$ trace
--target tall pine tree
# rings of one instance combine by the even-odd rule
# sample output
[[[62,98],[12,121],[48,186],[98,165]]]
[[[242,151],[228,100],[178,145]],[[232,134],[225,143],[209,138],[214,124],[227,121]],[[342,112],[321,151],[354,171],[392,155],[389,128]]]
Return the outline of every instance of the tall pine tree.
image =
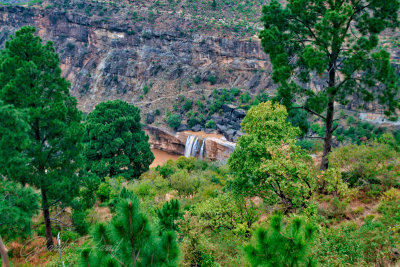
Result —
[[[68,204],[79,191],[79,178],[77,171],[81,165],[81,155],[82,147],[81,138],[83,131],[81,124],[81,114],[77,108],[77,101],[69,94],[69,83],[61,75],[61,70],[59,66],[59,58],[51,42],[43,44],[41,38],[34,35],[35,28],[28,26],[20,29],[6,42],[5,47],[0,54],[0,98],[6,104],[12,105],[20,111],[26,113],[26,121],[29,126],[28,137],[29,146],[23,151],[24,157],[27,162],[24,169],[24,175],[14,175],[12,172],[8,173],[8,178],[33,185],[41,191],[44,221],[48,249],[53,248],[50,214],[50,207],[61,203]]]
[[[327,168],[326,156],[331,150],[335,103],[347,104],[350,100],[355,99],[367,102],[378,101],[389,115],[399,107],[399,87],[398,78],[391,66],[389,53],[383,49],[379,48],[379,34],[388,28],[395,29],[398,25],[398,12],[400,4],[398,0],[344,0],[340,1],[324,0],[289,0],[283,7],[277,0],[273,0],[268,5],[263,7],[263,17],[264,29],[260,34],[261,41],[265,51],[269,55],[273,68],[273,81],[279,85],[276,98],[289,109],[289,114],[298,114],[292,110],[300,108],[322,119],[326,126],[323,156],[321,164],[321,170]],[[319,86],[312,87],[312,80],[319,80]]]

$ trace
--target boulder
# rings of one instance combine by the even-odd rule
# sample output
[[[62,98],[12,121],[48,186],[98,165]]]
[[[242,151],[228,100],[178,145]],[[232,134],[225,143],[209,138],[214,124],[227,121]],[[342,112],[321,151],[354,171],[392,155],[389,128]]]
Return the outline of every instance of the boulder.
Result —
[[[237,131],[233,137],[232,136],[232,141],[236,143],[237,142],[239,137],[243,135],[244,135],[244,133],[240,131]]]
[[[224,133],[227,131],[227,127],[223,125],[219,124],[216,124],[217,129],[221,132]]]
[[[187,126],[188,125],[182,124],[177,128],[177,132],[187,131],[186,130],[188,129]]]
[[[211,119],[217,124],[222,124],[220,125],[224,124],[224,122],[223,118],[222,118],[218,115],[215,114],[211,116]]]
[[[147,115],[147,119],[146,120],[147,124],[151,124],[155,122],[154,121],[155,119],[153,114],[152,113],[148,113]]]
[[[196,125],[191,128],[192,131],[197,132],[201,130],[201,125],[199,124]]]
[[[232,125],[232,129],[237,130],[235,131],[240,131],[241,128],[240,121],[236,122],[238,123],[233,123]]]
[[[223,112],[226,113],[231,113],[234,109],[235,111],[236,107],[232,105],[228,104],[223,104],[222,107]]]
[[[246,115],[246,111],[242,109],[235,109],[233,112],[233,116],[237,119],[241,119],[245,117]]]
[[[236,131],[232,129],[227,130],[224,134],[225,138],[229,141],[232,141],[233,139],[234,134],[235,136]]]

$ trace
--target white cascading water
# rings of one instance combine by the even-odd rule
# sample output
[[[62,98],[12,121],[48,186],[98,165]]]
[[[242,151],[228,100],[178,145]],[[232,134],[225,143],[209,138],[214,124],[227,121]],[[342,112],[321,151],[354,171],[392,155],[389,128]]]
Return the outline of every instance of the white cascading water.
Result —
[[[202,159],[203,159],[204,155],[204,148],[206,140],[206,138],[204,138],[200,149],[199,158]]]
[[[194,142],[193,145],[192,149],[191,154],[192,157],[196,157],[197,151],[198,151],[199,143],[199,139],[200,138],[196,137]]]
[[[191,156],[191,152],[193,145],[193,141],[194,143],[195,136],[189,135],[187,138],[185,146],[185,157],[189,157]]]
[[[198,153],[199,152],[199,158],[203,159],[204,153],[205,139],[202,140],[202,144],[200,148],[200,152],[199,150],[200,142],[201,141],[197,136],[189,135],[187,138],[185,146],[185,154],[184,152],[185,157],[191,157],[189,156],[196,157]]]

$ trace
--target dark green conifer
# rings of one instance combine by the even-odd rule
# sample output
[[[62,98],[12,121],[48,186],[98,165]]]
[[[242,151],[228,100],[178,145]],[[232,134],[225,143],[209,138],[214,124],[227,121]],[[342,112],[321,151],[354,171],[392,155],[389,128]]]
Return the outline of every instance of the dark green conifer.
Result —
[[[141,128],[140,117],[140,112],[138,108],[123,101],[119,100],[108,101],[98,104],[92,112],[87,117],[85,125],[85,154],[87,162],[87,167],[91,172],[96,173],[99,177],[123,175],[126,179],[138,178],[143,172],[147,171],[154,158],[148,142],[148,137]]]
[[[42,204],[48,249],[54,246],[52,236],[50,214],[51,206],[62,203],[67,205],[78,194],[80,177],[77,173],[81,165],[81,154],[82,148],[81,137],[83,133],[81,123],[81,113],[77,108],[76,99],[69,94],[69,84],[61,75],[61,70],[59,66],[59,57],[50,41],[43,45],[41,38],[34,35],[36,31],[34,27],[27,26],[20,29],[6,42],[5,47],[0,53],[0,99],[7,105],[12,105],[21,113],[25,113],[25,121],[29,128],[26,141],[29,145],[24,148],[21,155],[26,163],[18,172],[7,172],[7,178],[32,185],[41,190]]]
[[[314,266],[311,255],[311,246],[315,232],[315,228],[311,225],[307,224],[301,218],[295,218],[290,224],[283,228],[282,217],[279,215],[275,215],[271,220],[270,226],[266,229],[260,228],[255,233],[256,242],[255,246],[251,244],[245,247],[246,256],[252,266],[266,266],[270,267],[281,266]]]
[[[170,230],[177,231],[178,229],[176,222],[177,219],[182,218],[182,214],[180,211],[180,205],[178,200],[174,199],[167,202],[163,205],[161,209],[156,209],[156,213],[159,219],[160,229],[162,231],[168,231]]]
[[[116,215],[109,224],[97,224],[93,232],[94,242],[94,249],[90,250],[86,249],[82,251],[82,266],[176,266],[178,251],[175,234],[171,231],[165,231],[160,237],[156,232],[145,215],[141,212],[138,197],[132,196],[129,198],[120,200],[118,204]]]

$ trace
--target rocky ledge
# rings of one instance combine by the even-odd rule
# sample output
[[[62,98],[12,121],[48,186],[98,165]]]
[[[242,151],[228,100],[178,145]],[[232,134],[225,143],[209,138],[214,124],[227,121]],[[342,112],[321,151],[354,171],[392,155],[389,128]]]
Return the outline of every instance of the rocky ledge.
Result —
[[[149,142],[152,149],[158,149],[172,154],[192,156],[198,157],[211,160],[220,161],[226,160],[233,151],[236,144],[233,142],[227,141],[226,138],[221,135],[215,134],[209,134],[202,132],[185,131],[176,133],[168,130],[152,126],[145,126],[144,129],[149,136]],[[193,140],[198,140],[198,147],[194,146],[195,142],[188,142],[188,141],[192,135]],[[200,146],[204,143],[203,151],[201,152]]]

